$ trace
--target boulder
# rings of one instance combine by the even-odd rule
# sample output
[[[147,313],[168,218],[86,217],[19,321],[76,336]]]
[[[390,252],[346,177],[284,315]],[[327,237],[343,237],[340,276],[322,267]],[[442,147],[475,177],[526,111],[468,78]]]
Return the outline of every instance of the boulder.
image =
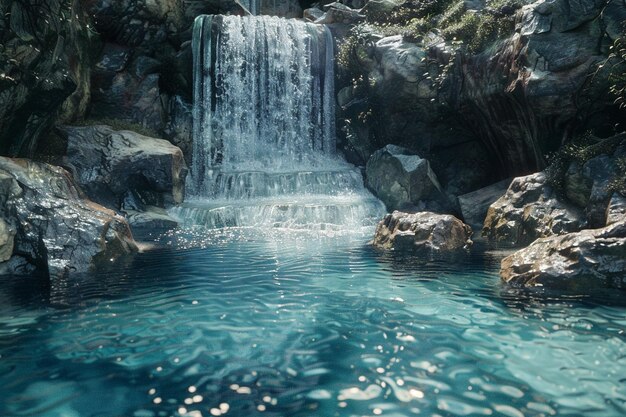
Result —
[[[539,239],[526,248],[507,257],[502,261],[500,274],[503,281],[515,287],[544,287],[562,290],[584,292],[597,288],[626,288],[626,221],[621,221],[600,229],[588,229],[579,232]]]
[[[612,196],[610,200],[607,208],[606,221],[606,226],[623,221],[626,221],[626,197],[622,194],[615,192]]]
[[[165,207],[183,202],[184,193],[184,182],[187,169],[181,150],[165,140],[147,137],[131,131],[117,131],[107,126],[93,126],[79,127],[65,126],[58,129],[60,134],[67,142],[67,164],[72,171],[77,182],[91,199],[106,206],[116,209],[122,209],[125,201],[131,199],[135,201],[135,209],[141,209],[142,205]]]
[[[110,262],[136,251],[137,247],[134,241],[128,225],[125,220],[114,212],[84,198],[68,172],[61,168],[43,163],[38,163],[23,159],[0,158],[0,214],[0,218],[15,231],[14,239],[13,256],[9,262],[2,265],[3,272],[20,273],[17,269],[29,265],[53,278],[69,274],[85,272],[105,263]],[[7,272],[6,264],[10,267]]]
[[[309,8],[304,10],[303,15],[304,19],[313,22],[323,17],[324,13],[323,11],[318,8],[314,7],[313,8]]]
[[[174,219],[168,215],[167,211],[161,208],[149,206],[142,211],[131,210],[129,209],[125,210],[126,218],[134,232],[157,231],[167,230],[175,228],[180,224]]]
[[[515,246],[522,246],[527,245],[538,238],[568,233],[580,230],[585,226],[585,216],[581,209],[561,201],[552,187],[548,185],[545,173],[541,172],[532,175],[515,178],[504,195],[489,207],[482,232],[484,236],[494,243]]]
[[[390,211],[403,208],[425,206],[438,206],[438,208],[447,207],[448,203],[446,198],[442,191],[437,178],[428,161],[404,148],[393,145],[388,145],[374,153],[368,161],[366,167],[366,185],[378,198],[382,200]]]
[[[315,20],[315,23],[320,24],[335,24],[339,23],[348,24],[355,24],[364,20],[366,18],[358,11],[338,2],[334,2],[324,6],[325,12],[322,16]]]
[[[489,207],[505,194],[512,180],[507,179],[475,191],[463,195],[458,197],[460,207],[464,221],[472,227],[481,228],[485,221]]]
[[[0,218],[0,263],[7,261],[11,258],[13,252],[15,232],[4,220]],[[5,174],[0,174],[1,175],[7,175]]]
[[[471,228],[452,215],[442,215],[429,212],[407,213],[396,211],[391,214],[386,215],[384,219],[378,224],[373,242],[374,246],[382,249],[405,250],[421,256],[429,256],[464,253],[472,246],[471,236]]]

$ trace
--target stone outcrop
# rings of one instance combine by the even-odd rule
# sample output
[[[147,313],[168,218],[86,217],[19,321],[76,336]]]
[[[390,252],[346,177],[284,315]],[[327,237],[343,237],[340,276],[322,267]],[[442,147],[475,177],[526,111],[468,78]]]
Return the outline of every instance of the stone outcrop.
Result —
[[[503,260],[500,273],[503,281],[515,287],[543,287],[581,292],[585,293],[595,288],[626,288],[626,219],[603,228],[583,230],[579,232],[539,239],[526,248],[514,253]]]
[[[65,126],[58,129],[67,143],[67,164],[71,169],[78,184],[92,200],[109,207],[117,209],[142,210],[144,206],[152,206],[165,207],[182,202],[184,195],[184,184],[187,168],[181,150],[165,140],[147,137],[130,131],[116,131],[107,126],[96,126],[78,127]]]
[[[63,275],[84,272],[134,252],[137,248],[126,221],[114,212],[84,198],[67,171],[59,167],[27,160],[0,157],[0,218],[10,228],[9,236],[14,235],[12,257],[8,262],[0,263],[0,273],[30,273],[34,269],[53,278]]]
[[[562,202],[555,191],[547,182],[546,174],[542,172],[532,175],[515,178],[504,195],[489,207],[484,224],[483,235],[493,242],[498,244],[514,246],[524,246],[539,238],[582,230],[586,223],[582,210],[574,205]]]
[[[57,120],[70,120],[84,115],[90,96],[90,55],[94,36],[89,28],[89,19],[81,1],[43,0],[38,2],[8,1],[0,2],[0,155],[6,155],[30,157],[36,152],[40,140]]]
[[[490,206],[506,193],[508,188],[511,183],[511,179],[507,179],[467,194],[458,197],[459,204],[464,221],[472,227],[478,229],[482,228]]]
[[[546,153],[555,151],[566,140],[589,129],[603,129],[608,132],[620,118],[608,92],[609,81],[607,67],[597,70],[597,65],[607,58],[609,46],[620,33],[615,23],[625,20],[626,6],[623,2],[554,0],[540,0],[522,7],[494,10],[480,2],[465,2],[466,9],[475,10],[479,19],[485,19],[494,13],[515,15],[516,24],[511,26],[511,33],[476,51],[442,37],[442,28],[418,36],[408,35],[385,36],[366,26],[361,27],[355,42],[357,46],[345,57],[350,73],[349,83],[339,90],[338,97],[345,121],[347,152],[355,162],[366,161],[373,152],[389,143],[401,145],[429,160],[446,194],[457,196],[479,189],[498,179],[538,171],[546,166]],[[385,5],[393,8],[394,2],[370,2],[360,12],[366,15],[370,7]],[[474,34],[467,33],[464,40],[467,45],[473,41]]]
[[[8,261],[11,257],[13,252],[15,232],[4,220],[0,218],[0,263]],[[2,178],[5,174],[0,173],[0,181],[7,180],[8,178]]]
[[[441,211],[449,205],[436,176],[432,170],[428,161],[404,148],[393,145],[388,145],[373,154],[366,164],[366,186],[386,205],[388,210],[415,208],[437,208]]]
[[[412,214],[396,211],[388,215],[378,224],[373,242],[374,246],[383,249],[390,249],[409,252],[419,256],[430,257],[440,255],[452,255],[466,252],[472,244],[471,237],[471,228],[452,215],[443,215],[427,212],[421,212]]]

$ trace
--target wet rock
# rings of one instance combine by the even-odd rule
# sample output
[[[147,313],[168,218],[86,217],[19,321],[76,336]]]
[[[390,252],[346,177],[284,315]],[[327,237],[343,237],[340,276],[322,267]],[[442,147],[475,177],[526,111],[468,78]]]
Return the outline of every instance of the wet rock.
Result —
[[[80,117],[86,112],[90,89],[91,50],[94,37],[88,27],[89,20],[81,1],[68,2],[60,0],[42,0],[35,4],[17,1],[3,1],[0,5],[0,110],[0,155],[32,156],[43,138],[57,119],[68,120]]]
[[[388,215],[378,224],[373,242],[374,246],[382,249],[405,250],[423,256],[428,256],[461,253],[468,250],[472,244],[471,237],[471,228],[455,217],[450,215],[443,215],[427,212],[421,212],[410,214],[396,211]]]
[[[192,151],[193,145],[192,141],[193,125],[192,105],[180,96],[176,96],[169,102],[168,119],[164,132],[165,137],[172,143],[182,150],[186,162],[190,165],[192,164]]]
[[[7,261],[11,258],[13,251],[15,232],[4,220],[0,218],[0,263]]]
[[[489,207],[505,194],[512,180],[508,179],[458,197],[459,203],[464,221],[472,227],[481,228],[485,221]]]
[[[585,216],[580,208],[563,202],[558,198],[556,192],[547,183],[546,175],[542,172],[528,176],[515,178],[504,195],[489,207],[484,224],[483,235],[495,243],[514,246],[521,246],[526,245],[538,238],[578,231],[585,226]]]
[[[115,119],[141,125],[157,132],[164,129],[167,118],[168,97],[160,90],[160,74],[155,72],[162,66],[160,62],[152,58],[141,55],[130,61],[131,52],[130,48],[118,45],[106,44],[99,63],[94,71],[92,80],[93,90],[91,113],[101,119]]]
[[[528,247],[509,256],[502,261],[500,273],[503,281],[517,287],[543,287],[583,292],[596,288],[626,288],[626,221],[621,221],[600,229],[590,229],[568,234],[539,239]]]
[[[61,168],[46,164],[22,159],[0,158],[0,198],[5,203],[0,206],[0,216],[15,232],[13,254],[13,258],[2,266],[5,272],[17,273],[30,271],[33,267],[53,278],[63,275],[88,271],[98,265],[120,258],[137,250],[128,225],[124,219],[108,209],[83,198],[68,172]]]
[[[181,150],[165,140],[147,137],[130,131],[116,131],[107,126],[99,126],[77,127],[65,126],[58,129],[67,142],[67,161],[77,181],[89,197],[101,204],[117,209],[121,208],[122,203],[129,194],[133,194],[141,204],[163,207],[183,202],[184,182],[187,170]]]
[[[375,152],[368,161],[366,167],[366,186],[387,206],[388,210],[393,210],[427,204],[443,206],[447,206],[448,202],[442,191],[436,176],[432,170],[428,161],[402,147],[391,145],[387,146]]]
[[[606,221],[606,226],[623,221],[626,221],[626,197],[621,194],[616,192],[612,196],[609,203],[607,208]]]
[[[322,24],[334,24],[338,23],[351,24],[355,24],[364,20],[365,16],[359,13],[359,11],[351,8],[341,3],[335,2],[324,6],[324,9],[327,10],[324,14],[315,21],[315,23]]]
[[[169,230],[177,227],[179,223],[173,218],[162,208],[148,206],[150,207],[145,207],[143,211],[125,210],[126,218],[132,229],[135,233],[140,232],[159,230]]]
[[[323,11],[318,8],[314,7],[314,8],[305,9],[303,13],[303,17],[307,20],[313,22],[323,17],[324,13]]]

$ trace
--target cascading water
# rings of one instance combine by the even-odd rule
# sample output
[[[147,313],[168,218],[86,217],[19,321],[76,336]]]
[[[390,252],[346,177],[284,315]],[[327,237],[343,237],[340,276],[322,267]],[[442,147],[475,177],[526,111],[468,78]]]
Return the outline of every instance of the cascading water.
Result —
[[[364,188],[360,172],[337,156],[335,146],[334,68],[333,38],[326,27],[303,22],[273,17],[199,16],[194,27],[194,134],[193,161],[187,202],[172,212],[185,223],[214,227],[237,226],[265,226],[295,228],[351,228],[372,225],[384,214],[384,207]]]

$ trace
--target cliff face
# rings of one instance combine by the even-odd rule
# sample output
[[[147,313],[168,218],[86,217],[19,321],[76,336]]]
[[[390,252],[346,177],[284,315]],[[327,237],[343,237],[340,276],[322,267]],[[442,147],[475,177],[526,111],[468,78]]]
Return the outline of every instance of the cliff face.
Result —
[[[35,2],[12,1],[4,0],[0,4],[0,154],[15,156],[32,156],[36,149],[39,138],[57,121],[68,121],[84,115],[90,96],[90,48],[94,36],[81,0],[42,0]]]
[[[609,48],[624,30],[621,25],[626,18],[626,7],[622,1],[593,0],[581,1],[560,0],[549,2],[542,0],[521,7],[492,9],[483,5],[471,10],[468,2],[460,4],[466,14],[458,24],[445,27],[446,12],[437,25],[416,37],[403,34],[388,37],[389,27],[364,24],[357,26],[348,39],[342,63],[348,70],[350,84],[339,92],[338,99],[345,120],[346,144],[354,161],[364,161],[377,149],[389,143],[404,145],[430,161],[448,194],[458,195],[481,187],[500,178],[533,172],[546,167],[546,155],[577,135],[591,129],[600,136],[608,136],[625,127],[615,125],[624,119],[609,93],[610,70],[599,65],[607,59]],[[479,22],[509,17],[512,24],[509,32],[501,28],[498,36],[475,48],[483,26],[468,26],[467,34],[457,28],[467,20],[466,15]],[[611,71],[621,71],[619,65]],[[449,34],[458,32],[458,38]]]

